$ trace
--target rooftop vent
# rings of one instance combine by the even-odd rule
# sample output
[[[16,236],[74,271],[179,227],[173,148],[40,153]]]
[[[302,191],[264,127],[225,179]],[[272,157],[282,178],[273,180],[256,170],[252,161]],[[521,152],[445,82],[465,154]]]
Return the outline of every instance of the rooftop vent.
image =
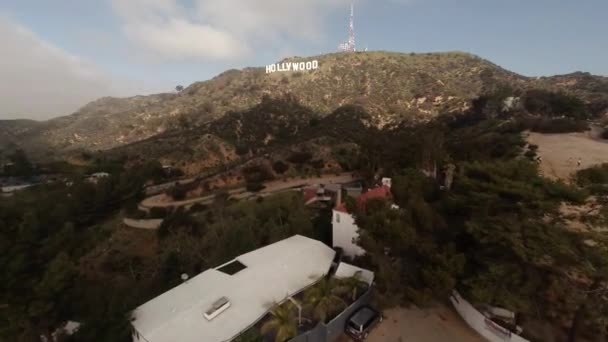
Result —
[[[227,297],[221,297],[221,298],[214,302],[208,310],[204,313],[204,317],[209,321],[210,321],[216,317],[224,311],[230,307],[230,303]]]

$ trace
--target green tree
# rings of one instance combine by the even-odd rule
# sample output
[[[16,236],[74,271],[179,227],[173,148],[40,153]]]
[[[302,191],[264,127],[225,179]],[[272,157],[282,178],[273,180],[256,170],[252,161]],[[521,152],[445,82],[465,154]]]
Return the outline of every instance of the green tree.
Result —
[[[306,303],[312,307],[313,318],[325,323],[328,318],[337,313],[346,306],[346,302],[338,295],[338,285],[335,279],[331,278],[323,278],[322,280],[306,291],[304,295]]]
[[[296,336],[297,332],[297,327],[295,313],[295,308],[291,302],[288,302],[282,305],[274,304],[270,310],[271,317],[261,326],[261,333],[265,335],[271,332],[275,337],[275,342],[284,342]]]
[[[48,320],[53,321],[52,317],[61,316],[69,311],[70,304],[70,289],[74,284],[76,273],[75,266],[66,253],[60,253],[50,262],[41,280],[36,287],[35,291],[37,298],[30,306],[29,311],[32,316],[37,317],[44,317]]]
[[[32,176],[34,172],[34,168],[24,151],[20,149],[15,150],[8,158],[12,165],[5,167],[5,173],[10,176],[23,177],[28,177]]]
[[[345,294],[350,300],[354,302],[357,298],[359,294],[363,292],[368,286],[362,279],[361,271],[357,271],[352,277],[342,279],[338,279],[336,287],[336,293],[341,294]]]

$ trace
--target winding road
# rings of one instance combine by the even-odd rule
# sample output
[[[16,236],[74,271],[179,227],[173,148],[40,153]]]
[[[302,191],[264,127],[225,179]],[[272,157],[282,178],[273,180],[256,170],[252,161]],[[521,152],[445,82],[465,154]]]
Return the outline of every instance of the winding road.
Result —
[[[318,184],[346,184],[360,180],[351,173],[344,173],[337,175],[327,175],[319,177],[300,179],[294,179],[278,180],[265,183],[265,187],[262,191],[255,193],[247,191],[245,187],[229,190],[228,193],[232,198],[239,199],[247,199],[267,196],[287,191],[297,190],[303,187]],[[140,203],[139,209],[146,211],[154,207],[188,207],[197,204],[209,204],[213,202],[216,195],[212,194],[195,198],[175,201],[165,194],[152,196],[147,198]]]

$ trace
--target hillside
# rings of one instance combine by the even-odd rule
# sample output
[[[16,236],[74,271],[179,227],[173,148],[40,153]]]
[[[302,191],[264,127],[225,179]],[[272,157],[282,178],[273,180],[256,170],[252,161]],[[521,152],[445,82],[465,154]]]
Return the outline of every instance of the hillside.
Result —
[[[538,87],[572,92],[590,103],[598,111],[604,111],[608,104],[606,92],[608,79],[581,73],[540,79],[523,77],[473,55],[458,52],[419,54],[407,54],[383,52],[362,52],[354,54],[330,54],[306,59],[319,59],[319,69],[309,72],[289,72],[266,74],[264,68],[246,68],[242,70],[229,70],[208,81],[194,83],[178,94],[162,94],[124,98],[103,98],[88,104],[72,115],[38,123],[19,124],[8,121],[0,122],[0,141],[2,145],[12,142],[29,151],[45,155],[47,150],[64,151],[78,149],[103,150],[139,141],[176,128],[198,126],[222,117],[227,111],[243,111],[259,103],[262,96],[279,97],[290,95],[298,99],[302,105],[314,111],[321,117],[346,104],[360,104],[372,117],[369,124],[379,128],[389,127],[411,120],[426,120],[442,113],[459,111],[469,106],[471,100],[482,93],[498,86],[509,85],[515,88]],[[303,59],[295,57],[285,61]]]

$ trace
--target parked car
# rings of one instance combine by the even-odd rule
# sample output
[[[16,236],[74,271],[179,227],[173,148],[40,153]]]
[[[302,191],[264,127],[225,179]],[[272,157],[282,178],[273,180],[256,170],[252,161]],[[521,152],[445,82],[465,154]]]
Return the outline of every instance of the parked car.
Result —
[[[369,332],[377,323],[382,322],[383,318],[381,313],[374,309],[368,306],[363,306],[354,313],[347,321],[345,329],[345,333],[357,341],[361,341],[367,338],[369,334]]]

